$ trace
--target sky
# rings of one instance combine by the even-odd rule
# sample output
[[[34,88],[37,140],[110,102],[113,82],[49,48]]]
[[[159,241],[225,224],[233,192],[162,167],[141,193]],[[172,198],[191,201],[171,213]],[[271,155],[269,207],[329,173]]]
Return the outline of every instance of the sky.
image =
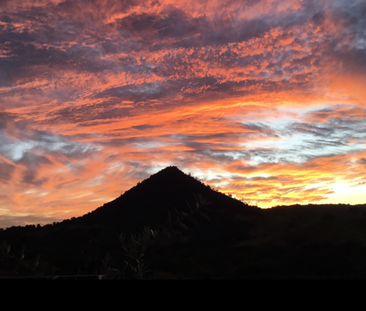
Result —
[[[215,189],[262,208],[280,205],[317,203],[366,203],[366,2],[359,0],[294,1],[290,0],[155,0],[151,1],[127,0],[1,0],[0,11],[0,227],[49,223],[83,215],[116,198],[138,183],[167,166],[174,166],[198,178]]]

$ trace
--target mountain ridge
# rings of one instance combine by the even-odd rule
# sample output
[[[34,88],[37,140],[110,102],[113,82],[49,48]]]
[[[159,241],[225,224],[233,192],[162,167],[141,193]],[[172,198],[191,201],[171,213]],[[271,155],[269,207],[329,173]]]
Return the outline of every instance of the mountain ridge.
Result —
[[[112,223],[116,226],[119,220],[121,229],[125,231],[139,231],[145,226],[151,226],[164,218],[167,218],[169,213],[173,213],[177,210],[187,213],[198,203],[199,198],[211,202],[207,207],[210,211],[220,211],[231,213],[252,213],[260,209],[249,205],[212,189],[193,177],[186,174],[174,166],[168,166],[139,183],[114,200],[105,204],[91,212],[78,218],[82,222],[86,224],[101,221]],[[136,230],[133,230],[133,226],[136,226]]]
[[[364,261],[366,250],[366,205],[351,206],[347,205],[306,205],[280,206],[266,210],[246,204],[212,189],[195,178],[182,172],[176,167],[167,167],[134,186],[119,197],[82,216],[43,226],[12,227],[0,232],[0,262],[0,277],[28,276],[37,274],[68,276],[107,275],[111,268],[120,272],[120,278],[135,278],[142,257],[129,264],[131,251],[143,246],[143,261],[148,265],[151,272],[144,274],[144,278],[158,279],[163,278],[193,279],[202,278],[218,279],[231,278],[350,278],[357,277],[366,278],[366,268]],[[126,250],[125,245],[133,247]]]

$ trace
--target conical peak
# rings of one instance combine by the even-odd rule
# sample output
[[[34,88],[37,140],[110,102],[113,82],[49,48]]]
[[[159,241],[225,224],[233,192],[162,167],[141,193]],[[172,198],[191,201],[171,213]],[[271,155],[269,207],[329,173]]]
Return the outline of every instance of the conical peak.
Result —
[[[176,178],[180,176],[184,176],[187,175],[175,166],[168,166],[156,173],[150,176],[150,177],[155,178]]]
[[[197,202],[197,197],[201,197],[210,203],[208,208],[211,212],[218,211],[228,213],[240,213],[245,211],[250,212],[250,210],[246,204],[215,191],[197,179],[183,172],[174,166],[168,166],[160,171],[139,183],[134,187],[130,189],[118,198],[104,205],[88,215],[82,220],[91,223],[99,223],[110,224],[117,227],[121,230],[130,232],[139,230],[144,226],[152,226],[158,224],[166,218],[169,213],[173,213],[177,210],[187,213],[192,206],[196,206]]]
[[[163,172],[169,172],[173,173],[173,172],[177,173],[177,172],[185,174],[179,169],[177,168],[179,167],[173,166],[168,166],[166,167],[157,173],[157,174]]]
[[[177,188],[184,187],[180,190],[183,191],[183,188],[185,188],[192,183],[192,180],[196,182],[193,178],[189,176],[174,166],[168,166],[163,169],[152,175],[148,178],[139,183],[134,187],[127,191],[126,190],[126,194],[135,196],[138,192],[140,197],[145,196],[146,194],[155,195],[153,196],[163,193],[172,191],[172,188]]]

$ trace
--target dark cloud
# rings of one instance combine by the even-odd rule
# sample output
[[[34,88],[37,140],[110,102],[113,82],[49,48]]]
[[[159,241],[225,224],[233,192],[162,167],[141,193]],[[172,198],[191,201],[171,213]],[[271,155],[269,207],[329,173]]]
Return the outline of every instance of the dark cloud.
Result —
[[[358,160],[358,162],[366,166],[366,158],[362,158]]]
[[[115,54],[120,51],[120,45],[111,40],[108,39],[101,43],[102,48],[103,48],[105,53],[108,54]],[[133,58],[131,57],[127,57],[129,58],[119,58],[119,60],[123,63],[129,62],[135,63],[136,60]]]
[[[342,23],[347,32],[338,35],[337,41],[333,43],[334,48],[329,49],[328,53],[335,57],[339,70],[340,68],[343,72],[352,73],[357,73],[363,75],[365,75],[361,68],[366,67],[366,55],[365,48],[366,34],[364,30],[366,27],[366,3],[363,1],[350,1],[350,3],[347,2],[335,7],[335,9],[331,12],[333,20],[337,21],[337,23]],[[352,36],[353,44],[349,45],[342,42],[341,43],[342,37],[353,35]]]
[[[6,130],[9,125],[9,124],[14,123],[14,119],[15,115],[13,114],[6,113],[2,112],[0,112],[0,130]]]
[[[366,48],[353,48],[352,50],[342,51],[335,51],[332,56],[335,58],[338,63],[338,69],[342,71],[343,73],[356,74],[362,75],[364,77],[360,79],[366,80],[365,73],[363,69],[366,67]],[[365,38],[366,40],[366,35]]]
[[[311,150],[315,150],[317,149],[321,150],[327,147],[336,147],[347,146],[346,143],[345,143],[340,140],[325,140],[319,139],[315,141],[313,140],[303,140],[303,144],[302,148],[305,150],[307,149]]]
[[[332,134],[336,132],[336,129],[334,128],[330,125],[326,126],[322,125],[316,125],[304,123],[295,123],[291,125],[290,129],[291,135],[297,132],[309,134],[316,136],[324,137],[328,137]]]
[[[19,79],[34,78],[42,74],[38,69],[32,67],[43,65],[54,66],[54,64],[62,65],[63,63],[67,63],[67,57],[66,53],[52,49],[36,49],[33,44],[13,43],[9,48],[9,53],[11,56],[0,59],[0,67],[4,70],[0,75],[0,86],[10,86],[16,84]]]
[[[272,27],[264,20],[256,20],[244,21],[239,25],[233,25],[222,23],[221,20],[210,22],[200,19],[197,28],[199,31],[198,35],[183,37],[182,39],[174,41],[171,46],[175,48],[190,48],[199,46],[200,47],[223,45],[230,43],[247,41],[253,38],[260,37]],[[156,44],[151,47],[152,51],[165,48],[167,44]],[[191,33],[195,33],[196,27],[191,26],[190,31]],[[176,31],[171,30],[171,33],[180,33],[180,28]],[[212,25],[217,26],[212,30]]]
[[[319,11],[321,12],[318,12],[314,15],[313,16],[311,19],[316,25],[320,25],[324,22],[325,18],[325,15],[323,11]]]
[[[159,38],[164,39],[168,38],[181,39],[187,37],[191,37],[197,34],[207,31],[210,27],[209,23],[205,17],[200,17],[192,18],[188,16],[181,10],[174,9],[165,17],[156,21],[155,26]]]
[[[257,166],[247,165],[235,165],[235,167],[233,167],[233,170],[237,172],[244,173],[250,173],[254,172],[258,170],[258,168]]]
[[[132,128],[142,131],[148,130],[151,129],[159,127],[157,126],[147,124],[143,124],[143,125],[132,126]]]
[[[113,105],[120,104],[122,99],[115,99],[113,100],[108,100],[101,104],[95,105],[91,105],[71,106],[59,109],[51,112],[47,114],[47,124],[62,123],[60,124],[69,123],[79,123],[78,126],[91,126],[99,124],[103,124],[103,120],[118,118],[127,118],[133,115],[133,109],[129,107],[119,107],[117,108]],[[109,98],[108,96],[105,97]]]
[[[122,33],[129,34],[131,39],[136,40],[143,40],[145,46],[150,45],[151,50],[154,50],[162,48],[167,44],[163,43],[155,43],[157,41],[173,39],[181,43],[174,43],[174,45],[180,45],[188,47],[185,38],[191,38],[198,34],[208,31],[211,27],[205,17],[201,17],[193,18],[189,16],[182,10],[172,7],[171,10],[164,12],[159,15],[145,13],[139,14],[135,13],[127,16],[117,22],[118,24],[117,28]]]
[[[251,181],[260,181],[264,180],[262,181],[269,180],[277,180],[280,178],[277,176],[272,176],[266,177],[257,176],[253,177],[246,178],[249,179]]]
[[[299,122],[295,122],[288,126],[285,131],[286,135],[292,136],[298,134],[304,134],[306,138],[302,140],[302,150],[312,150],[316,154],[323,152],[325,154],[333,153],[335,151],[330,151],[328,147],[339,148],[340,151],[347,152],[352,148],[359,149],[360,145],[351,143],[356,139],[364,140],[366,136],[364,129],[365,115],[362,116],[362,110],[356,109],[352,107],[335,106],[331,108],[326,108],[311,112],[307,114],[308,120],[313,120],[312,123]]]
[[[0,17],[0,21],[7,23],[11,23],[12,21],[12,20],[9,16],[5,15],[1,15]]]
[[[285,29],[303,24],[307,22],[312,18],[318,24],[324,20],[324,14],[321,12],[314,12],[315,8],[307,8],[304,10],[299,10],[284,17],[276,17],[272,14],[248,20],[243,19],[241,20],[235,19],[235,15],[227,18],[225,9],[221,14],[219,12],[214,20],[210,20],[205,16],[193,17],[189,16],[181,10],[173,7],[159,15],[144,13],[140,14],[134,13],[125,17],[117,22],[119,31],[125,34],[130,34],[130,39],[135,40],[142,40],[147,47],[152,51],[154,51],[168,47],[181,47],[188,48],[202,46],[222,45],[234,42],[236,43],[246,41],[261,36],[273,27],[279,26]],[[169,39],[175,39],[171,43]],[[309,16],[312,11],[313,15]],[[167,42],[160,42],[163,40]]]
[[[158,28],[155,25],[160,16],[156,15],[151,15],[146,13],[140,14],[134,13],[131,15],[129,15],[118,21],[118,29],[119,31],[135,33],[139,33],[143,34],[147,32],[150,33],[150,30]]]
[[[30,184],[34,184],[35,186],[39,186],[41,183],[35,181],[36,175],[36,170],[32,169],[27,169],[27,171],[23,173],[22,180],[23,183]]]
[[[49,13],[44,7],[40,6],[36,6],[32,7],[28,7],[23,9],[24,10],[19,10],[15,11],[13,16],[14,20],[18,20],[35,22],[42,23],[48,22],[50,18]]]
[[[158,99],[163,98],[173,93],[182,87],[184,85],[179,81],[164,81],[163,83],[153,82],[136,85],[137,84],[132,84],[120,87],[111,88],[96,95],[95,98],[119,98],[122,100],[133,101],[138,102],[146,100]]]
[[[262,123],[238,123],[241,125],[246,129],[254,131],[265,135],[269,137],[279,137],[275,130],[271,129],[270,126],[266,125]]]
[[[49,166],[54,164],[45,157],[37,155],[33,155],[29,153],[24,153],[20,160],[14,161],[17,165],[22,163],[26,169],[22,174],[21,182],[33,186],[33,187],[42,186],[43,183],[47,181],[47,178],[38,178],[38,173],[45,165]]]
[[[235,160],[235,157],[233,153],[237,153],[237,154],[241,155],[240,150],[236,150],[232,148],[228,148],[227,150],[214,150],[214,146],[211,147],[213,148],[208,148],[201,150],[203,151],[197,150],[194,151],[195,154],[201,154],[204,158],[208,160],[208,159],[213,161],[217,163],[222,163],[222,164],[226,163],[230,163]]]
[[[0,182],[2,183],[6,183],[10,180],[15,169],[15,167],[14,165],[2,162],[0,162]]]
[[[353,30],[358,31],[362,29],[366,22],[366,3],[363,1],[349,1],[352,3],[345,3],[342,5],[337,7],[332,11],[333,17],[336,20],[343,22],[343,26],[348,29],[352,29]]]
[[[76,45],[70,46],[66,51],[56,46],[42,47],[38,47],[35,41],[39,41],[40,36],[46,43],[50,36],[43,33],[45,32],[28,34],[27,30],[21,33],[10,32],[0,33],[0,44],[2,44],[7,57],[0,58],[0,66],[3,70],[0,74],[0,86],[9,86],[15,83],[18,79],[27,78],[37,78],[45,75],[49,77],[53,75],[53,70],[68,70],[95,73],[113,69],[115,64],[101,58],[101,50]],[[56,34],[55,36],[60,39],[60,35]],[[75,38],[63,38],[72,40]]]
[[[9,31],[4,31],[0,33],[0,44],[3,44],[8,43],[6,44],[13,43],[16,48],[16,43],[23,43],[32,42],[36,41],[36,37],[32,34],[28,32],[30,31],[25,30],[21,32],[16,32],[15,29],[13,30]],[[10,50],[10,47],[6,46],[6,50]]]

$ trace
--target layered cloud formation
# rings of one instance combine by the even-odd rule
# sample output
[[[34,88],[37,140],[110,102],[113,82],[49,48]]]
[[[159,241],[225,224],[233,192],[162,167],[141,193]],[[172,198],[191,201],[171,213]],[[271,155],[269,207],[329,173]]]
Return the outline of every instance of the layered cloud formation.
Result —
[[[298,203],[365,203],[366,183],[366,3],[360,0],[293,1],[289,0],[165,1],[103,0],[3,1],[0,10],[0,201],[1,227],[31,223],[47,223],[84,214],[115,198],[138,182],[168,165],[173,165],[200,178],[215,188],[261,207]]]

